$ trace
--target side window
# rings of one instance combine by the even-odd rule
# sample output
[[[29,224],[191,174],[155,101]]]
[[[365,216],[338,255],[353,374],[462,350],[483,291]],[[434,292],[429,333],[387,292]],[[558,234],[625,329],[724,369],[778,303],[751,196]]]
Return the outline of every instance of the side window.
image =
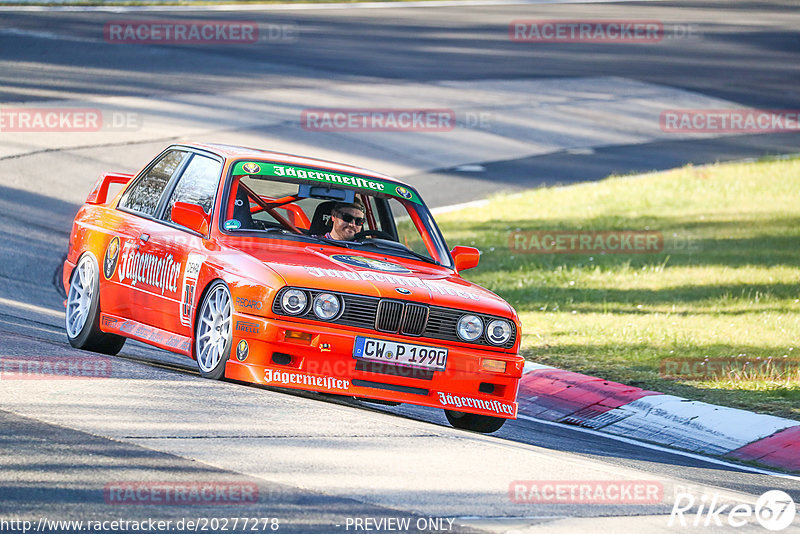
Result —
[[[189,154],[184,151],[175,150],[167,153],[143,176],[127,191],[120,203],[120,207],[151,216],[154,215],[164,190],[170,179]]]
[[[181,176],[169,200],[164,216],[165,220],[172,221],[171,214],[174,205],[177,201],[201,205],[206,213],[211,213],[221,173],[221,163],[214,159],[198,155],[194,155]]]

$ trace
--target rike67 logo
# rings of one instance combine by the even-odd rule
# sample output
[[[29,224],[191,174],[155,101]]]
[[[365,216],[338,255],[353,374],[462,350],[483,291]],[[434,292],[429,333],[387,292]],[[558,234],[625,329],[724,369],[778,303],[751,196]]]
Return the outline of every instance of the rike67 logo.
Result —
[[[796,506],[790,495],[780,490],[770,490],[760,496],[754,506],[746,503],[722,503],[720,494],[703,495],[698,499],[691,493],[684,492],[676,493],[673,507],[667,526],[694,527],[731,527],[738,528],[754,524],[754,520],[764,528],[770,531],[782,531],[791,525],[796,515]]]

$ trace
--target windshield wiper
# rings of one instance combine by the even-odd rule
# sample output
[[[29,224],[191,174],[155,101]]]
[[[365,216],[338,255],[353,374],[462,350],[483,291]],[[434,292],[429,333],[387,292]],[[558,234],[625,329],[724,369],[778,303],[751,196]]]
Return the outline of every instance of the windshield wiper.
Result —
[[[338,246],[346,248],[350,248],[350,245],[356,244],[353,242],[343,241],[331,239],[327,238],[323,236],[306,236],[314,239],[324,242],[331,245]]]
[[[408,248],[404,245],[398,242],[393,241],[372,239],[373,240],[362,241],[356,242],[363,246],[371,245],[377,248],[388,249],[411,255],[413,257],[425,262],[440,265],[438,262],[429,257],[428,257]]]
[[[390,250],[406,254],[425,262],[437,265],[442,265],[431,258],[416,252],[397,242],[392,241],[371,239],[367,241],[345,241],[330,239],[323,236],[307,236],[312,238],[335,246],[339,246],[345,248],[351,248],[354,246],[363,247],[370,246],[386,250]]]

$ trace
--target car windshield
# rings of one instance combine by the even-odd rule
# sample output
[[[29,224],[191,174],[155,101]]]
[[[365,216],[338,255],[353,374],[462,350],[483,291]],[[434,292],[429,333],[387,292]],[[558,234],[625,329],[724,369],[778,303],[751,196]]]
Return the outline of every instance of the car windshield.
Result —
[[[325,243],[330,245],[413,259],[452,268],[452,260],[444,240],[428,210],[414,191],[388,181],[352,174],[336,173],[326,170],[264,162],[247,161],[234,164],[229,178],[220,223],[222,231],[226,233]],[[334,239],[331,233],[335,222],[331,215],[337,213],[336,207],[355,203],[363,205],[363,222],[352,239]],[[346,213],[358,213],[345,209]]]

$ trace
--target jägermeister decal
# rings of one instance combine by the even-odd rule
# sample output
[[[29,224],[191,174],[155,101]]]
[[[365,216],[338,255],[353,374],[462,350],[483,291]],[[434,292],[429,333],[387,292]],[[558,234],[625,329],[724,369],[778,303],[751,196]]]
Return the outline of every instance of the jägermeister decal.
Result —
[[[413,191],[393,183],[373,178],[369,178],[289,165],[282,165],[263,162],[239,162],[234,167],[233,175],[248,174],[262,176],[290,177],[299,179],[310,180],[327,184],[351,186],[370,191],[384,193],[420,204],[422,203],[417,194]]]

